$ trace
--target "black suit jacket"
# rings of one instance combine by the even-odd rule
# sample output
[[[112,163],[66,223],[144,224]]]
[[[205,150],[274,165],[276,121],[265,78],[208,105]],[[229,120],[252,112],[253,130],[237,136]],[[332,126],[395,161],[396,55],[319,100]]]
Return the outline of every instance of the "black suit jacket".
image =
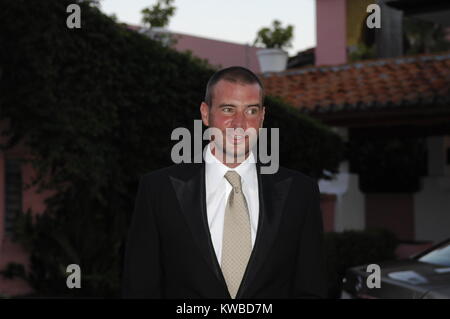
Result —
[[[179,164],[147,174],[141,178],[135,205],[135,209],[127,240],[123,278],[123,296],[129,298],[230,298],[228,290],[213,248],[207,221],[205,190],[205,164]],[[326,297],[326,282],[324,269],[322,220],[319,203],[319,190],[314,180],[298,172],[282,168],[275,174],[269,175],[261,174],[258,166],[259,202],[259,223],[254,247],[236,298],[291,298]]]

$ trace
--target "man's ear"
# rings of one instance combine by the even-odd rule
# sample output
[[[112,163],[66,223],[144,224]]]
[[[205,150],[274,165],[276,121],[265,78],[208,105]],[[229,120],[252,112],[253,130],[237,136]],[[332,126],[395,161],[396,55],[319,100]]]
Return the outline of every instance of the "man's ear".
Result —
[[[201,117],[204,125],[207,126],[209,126],[209,105],[204,102],[202,102],[200,108]]]

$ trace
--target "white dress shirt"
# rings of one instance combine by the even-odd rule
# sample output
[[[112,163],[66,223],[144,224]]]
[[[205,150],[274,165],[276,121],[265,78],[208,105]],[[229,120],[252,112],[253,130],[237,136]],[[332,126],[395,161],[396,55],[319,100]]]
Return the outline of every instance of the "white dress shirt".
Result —
[[[221,258],[224,220],[225,210],[228,198],[232,188],[230,184],[224,177],[225,173],[230,170],[236,171],[241,177],[242,188],[247,204],[249,211],[251,230],[252,247],[254,246],[258,224],[259,210],[258,184],[255,160],[251,152],[248,158],[235,168],[230,168],[226,166],[213,155],[210,148],[211,144],[206,147],[206,151],[204,152],[207,214],[209,228],[213,245],[219,264],[221,264]]]

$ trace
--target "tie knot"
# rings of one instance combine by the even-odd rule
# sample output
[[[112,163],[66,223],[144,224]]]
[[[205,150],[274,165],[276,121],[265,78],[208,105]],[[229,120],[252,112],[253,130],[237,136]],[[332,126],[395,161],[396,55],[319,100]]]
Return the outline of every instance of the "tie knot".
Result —
[[[241,186],[241,178],[239,174],[235,171],[228,171],[225,175],[225,177],[227,180],[235,190],[240,190]]]

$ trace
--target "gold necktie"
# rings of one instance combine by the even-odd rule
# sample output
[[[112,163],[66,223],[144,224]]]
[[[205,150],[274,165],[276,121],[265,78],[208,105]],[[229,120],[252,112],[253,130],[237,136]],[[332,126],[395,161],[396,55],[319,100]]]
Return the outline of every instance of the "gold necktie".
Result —
[[[233,188],[228,198],[225,212],[224,221],[222,250],[221,267],[229,291],[232,298],[235,298],[241,282],[252,251],[251,232],[249,213],[247,203],[244,195],[242,191],[240,175],[234,171],[228,171],[224,176]]]

